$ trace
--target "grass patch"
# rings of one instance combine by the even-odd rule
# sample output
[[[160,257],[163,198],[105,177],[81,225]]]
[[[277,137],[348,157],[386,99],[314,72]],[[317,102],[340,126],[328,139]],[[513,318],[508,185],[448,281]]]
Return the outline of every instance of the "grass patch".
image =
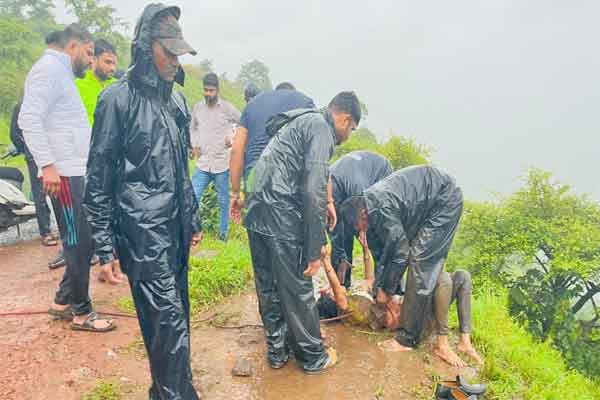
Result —
[[[135,306],[133,300],[131,296],[127,296],[120,298],[117,302],[117,306],[120,311],[123,312],[132,314],[136,314]]]
[[[189,285],[190,298],[192,310],[196,312],[216,303],[225,297],[243,291],[252,277],[251,258],[247,242],[241,234],[235,231],[240,227],[234,227],[227,242],[220,241],[211,235],[206,235],[201,245],[201,249],[205,250],[209,249],[216,252],[215,257],[190,257]]]
[[[122,398],[121,385],[112,381],[100,381],[95,388],[88,393],[82,396],[82,400],[121,400]]]
[[[509,316],[506,309],[505,293],[496,291],[482,291],[473,301],[473,316],[475,323],[474,338],[478,346],[484,353],[486,362],[482,375],[484,381],[489,384],[489,393],[485,399],[500,400],[517,399],[532,400],[561,400],[565,399],[590,400],[600,400],[599,384],[574,371],[568,369],[559,352],[553,348],[549,342],[541,343],[533,341],[532,337]]]

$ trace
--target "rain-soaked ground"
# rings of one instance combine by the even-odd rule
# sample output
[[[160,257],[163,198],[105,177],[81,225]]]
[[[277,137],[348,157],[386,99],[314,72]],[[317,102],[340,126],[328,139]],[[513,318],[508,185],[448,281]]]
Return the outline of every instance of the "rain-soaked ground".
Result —
[[[435,377],[450,378],[460,373],[473,377],[475,371],[469,368],[462,370],[448,367],[436,358],[429,355],[428,346],[418,351],[406,353],[384,353],[377,346],[378,341],[385,340],[388,336],[337,323],[325,326],[326,343],[338,351],[340,362],[335,368],[320,375],[310,376],[303,373],[293,360],[280,370],[270,369],[264,356],[265,349],[262,330],[254,327],[239,329],[223,329],[207,326],[196,328],[193,333],[193,368],[207,399],[259,399],[263,400],[296,399],[431,399]],[[256,298],[252,293],[232,298],[215,310],[219,313],[216,324],[223,326],[237,326],[259,324]],[[231,377],[231,371],[237,359],[245,356],[251,359],[255,369],[252,377]]]
[[[306,376],[292,361],[280,370],[271,370],[266,363],[262,329],[252,326],[237,328],[243,325],[258,325],[257,301],[253,292],[231,297],[202,316],[215,316],[211,321],[194,324],[192,332],[192,363],[196,385],[206,399],[262,399],[266,400],[325,399],[431,399],[434,377],[451,378],[458,372],[473,376],[474,370],[457,371],[430,355],[427,345],[417,352],[384,354],[375,344],[387,337],[340,323],[324,326],[327,344],[337,349],[340,362],[334,369],[318,376]],[[0,317],[0,400],[79,399],[101,382],[116,382],[123,399],[147,399],[147,389],[150,380],[147,362],[136,319],[117,317],[118,329],[106,335],[71,331],[67,322],[53,321],[44,313],[62,276],[63,270],[48,271],[46,262],[55,256],[57,248],[44,248],[36,240],[0,247],[0,312],[29,310],[43,312],[41,314]],[[129,293],[128,285],[112,286],[97,282],[97,268],[92,268],[91,293],[97,310],[115,312],[117,302]],[[239,357],[248,357],[254,369],[252,377],[233,377],[231,371]]]

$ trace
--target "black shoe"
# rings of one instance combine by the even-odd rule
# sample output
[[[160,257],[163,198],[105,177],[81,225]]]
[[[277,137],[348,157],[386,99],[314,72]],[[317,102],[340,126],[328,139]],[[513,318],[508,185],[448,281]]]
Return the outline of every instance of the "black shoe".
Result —
[[[268,359],[268,361],[270,368],[275,369],[280,369],[284,367],[288,362],[289,361],[289,357],[287,357],[283,360],[274,360]]]
[[[56,258],[48,263],[48,268],[52,270],[63,267],[66,265],[66,261],[61,251]]]
[[[228,237],[227,233],[220,233],[218,236],[218,238],[220,241],[227,242]]]

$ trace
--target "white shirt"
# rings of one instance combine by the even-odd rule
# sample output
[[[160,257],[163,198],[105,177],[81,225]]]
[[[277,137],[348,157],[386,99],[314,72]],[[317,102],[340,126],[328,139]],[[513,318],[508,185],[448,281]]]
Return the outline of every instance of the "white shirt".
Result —
[[[75,84],[75,80],[70,56],[62,52],[47,49],[41,57],[32,68],[26,78],[23,102],[18,119],[19,126],[22,130],[25,141],[40,171],[43,167],[54,164],[59,174],[66,177],[85,175],[91,136],[91,129],[87,114]]]

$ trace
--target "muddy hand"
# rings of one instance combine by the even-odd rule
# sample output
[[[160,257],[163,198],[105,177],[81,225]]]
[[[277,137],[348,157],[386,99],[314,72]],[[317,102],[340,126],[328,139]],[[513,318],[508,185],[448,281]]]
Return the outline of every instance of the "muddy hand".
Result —
[[[308,265],[308,266],[303,273],[305,277],[310,277],[315,276],[318,272],[321,266],[321,261],[320,259],[312,261]]]

